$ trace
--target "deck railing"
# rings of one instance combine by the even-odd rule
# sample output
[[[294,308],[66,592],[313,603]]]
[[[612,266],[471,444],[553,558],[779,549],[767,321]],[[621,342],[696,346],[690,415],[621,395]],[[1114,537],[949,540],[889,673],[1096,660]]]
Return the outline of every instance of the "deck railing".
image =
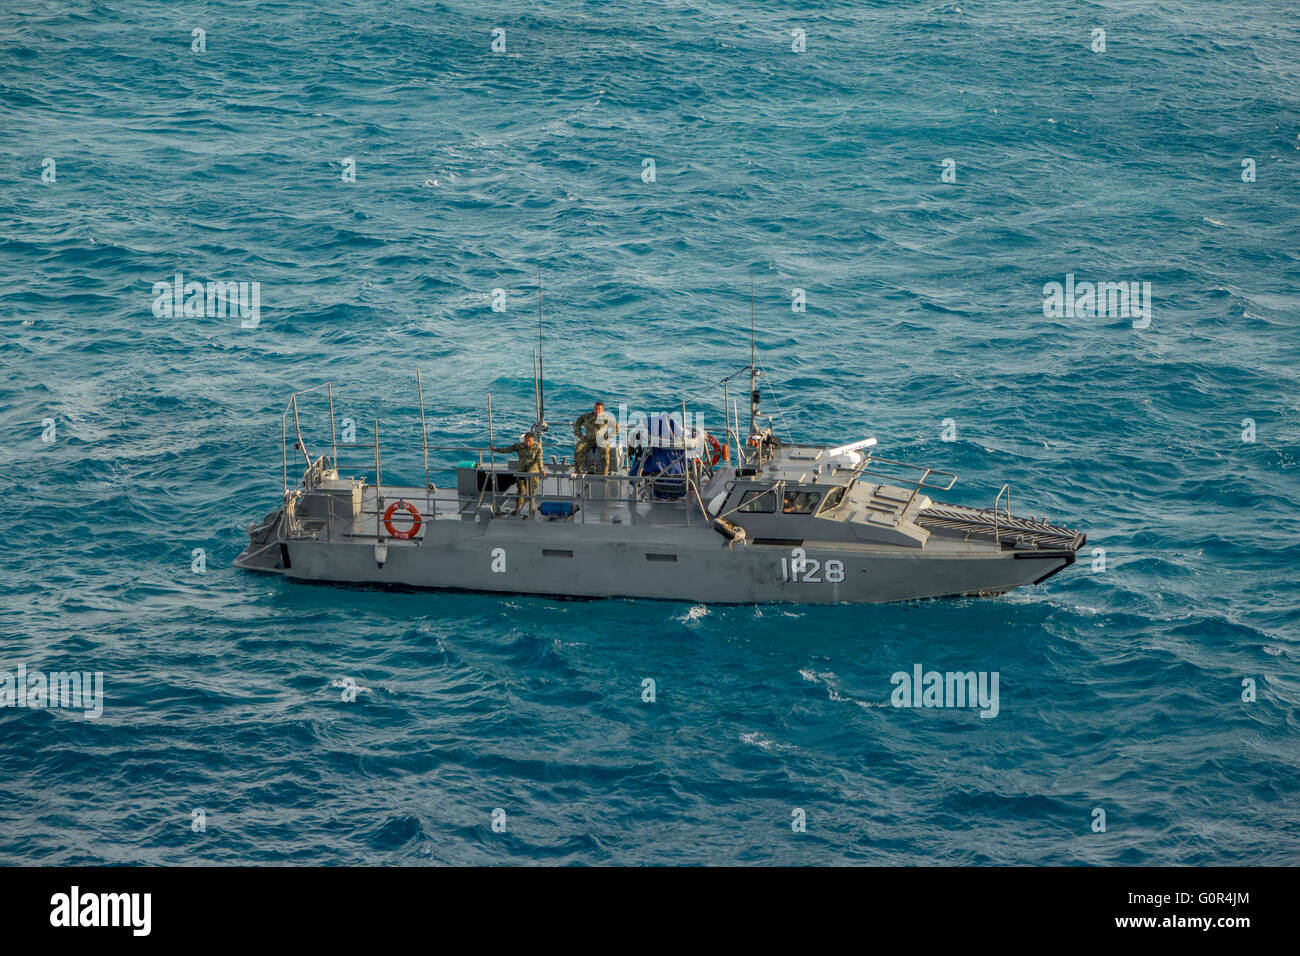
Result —
[[[862,462],[856,466],[850,484],[863,475],[899,483],[904,486],[911,486],[911,492],[904,508],[904,514],[924,487],[939,491],[950,491],[958,478],[954,473],[921,465],[876,457],[868,453]],[[881,466],[921,473],[919,479],[914,475],[899,476],[870,466]],[[946,482],[931,482],[932,477],[941,479],[946,478]]]
[[[325,479],[326,471],[338,472],[340,451],[364,450],[373,454],[376,514],[374,524],[376,539],[385,537],[381,518],[389,501],[382,482],[383,459],[380,443],[380,423],[376,419],[373,442],[339,442],[336,430],[332,383],[327,382],[292,393],[282,415],[282,481],[289,527],[300,528],[301,520],[295,515],[288,481],[289,427],[292,418],[295,451],[301,451],[308,466],[299,487],[314,491]],[[702,499],[699,474],[677,475],[575,474],[569,460],[543,465],[539,493],[532,497],[537,503],[570,502],[572,521],[585,522],[585,505],[590,502],[625,502],[630,523],[636,525],[641,504],[653,502],[666,510],[679,505],[686,525],[691,525],[693,513],[707,522],[712,519]],[[428,444],[421,383],[417,374],[420,415],[421,448],[423,452],[425,520],[435,520],[438,510],[437,488],[429,477],[429,455],[431,451],[473,456],[479,473],[488,475],[477,496],[465,500],[458,493],[455,506],[458,516],[477,512],[489,499],[493,516],[500,514],[503,500],[519,496],[517,487],[500,488],[499,475],[521,480],[525,473],[498,469],[490,441],[488,447]],[[930,467],[875,457],[868,452],[850,475],[849,486],[863,475],[912,488],[904,511],[911,506],[922,489],[951,490],[957,475]],[[330,419],[329,453],[313,459],[303,439],[299,410],[300,397],[323,390],[327,393]],[[741,459],[746,447],[728,419],[725,433],[728,447],[734,442]],[[1005,485],[994,505],[995,521],[1002,492],[1007,494],[1009,516],[1010,492]],[[655,497],[656,489],[680,492],[669,497]],[[335,517],[332,501],[329,514],[331,526]],[[360,519],[369,521],[369,512],[364,509]],[[556,490],[548,495],[548,484]]]
[[[998,504],[1005,492],[1007,498],[1006,513],[1008,520],[1011,518],[1011,493],[1009,484],[1004,483],[995,498],[995,502],[993,507],[994,529],[995,546],[1000,548],[1000,536],[998,522],[999,517]]]

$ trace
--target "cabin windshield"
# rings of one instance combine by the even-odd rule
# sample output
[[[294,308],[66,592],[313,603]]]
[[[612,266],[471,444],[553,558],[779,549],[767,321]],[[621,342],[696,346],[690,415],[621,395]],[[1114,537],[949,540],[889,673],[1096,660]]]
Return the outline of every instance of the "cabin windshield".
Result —
[[[783,513],[801,515],[814,513],[822,497],[821,492],[799,491],[788,491],[784,493],[782,509]]]
[[[832,511],[842,503],[846,490],[845,486],[840,486],[831,490],[827,495],[818,513],[822,515]]]

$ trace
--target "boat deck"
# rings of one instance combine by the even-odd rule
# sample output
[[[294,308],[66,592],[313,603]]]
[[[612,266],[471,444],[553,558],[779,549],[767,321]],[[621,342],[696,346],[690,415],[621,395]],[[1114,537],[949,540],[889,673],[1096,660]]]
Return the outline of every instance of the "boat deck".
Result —
[[[298,533],[306,537],[374,539],[383,530],[383,516],[388,507],[401,500],[416,506],[423,521],[478,521],[482,511],[490,512],[494,520],[511,521],[534,520],[528,497],[524,497],[522,515],[516,513],[516,488],[494,493],[488,488],[479,496],[468,496],[448,488],[431,489],[384,484],[380,490],[369,484],[362,489],[359,513],[349,522],[343,514],[298,516]],[[550,517],[539,514],[537,520],[579,524],[677,527],[709,524],[698,503],[688,509],[686,500],[631,500],[626,483],[621,487],[611,480],[606,489],[596,476],[586,476],[585,495],[569,475],[546,475],[535,499],[537,506],[550,502],[574,505],[572,516]],[[400,507],[391,518],[399,530],[408,527],[411,520]]]

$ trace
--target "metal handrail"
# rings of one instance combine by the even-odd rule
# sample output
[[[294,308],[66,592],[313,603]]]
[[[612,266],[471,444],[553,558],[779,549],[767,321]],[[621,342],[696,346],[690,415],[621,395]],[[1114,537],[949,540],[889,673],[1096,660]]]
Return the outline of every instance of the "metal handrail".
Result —
[[[943,470],[915,464],[876,457],[868,455],[861,464],[857,466],[855,477],[864,474],[895,481],[910,481],[908,479],[882,472],[871,470],[865,466],[873,464],[881,464],[910,469],[923,472],[922,478],[916,482],[918,487],[926,487],[941,491],[951,490],[957,478],[954,473]],[[928,481],[931,475],[945,476],[950,480],[945,484],[933,484]]]
[[[995,498],[995,502],[993,507],[994,527],[995,547],[1000,548],[1000,539],[998,521],[998,504],[1004,492],[1007,497],[1007,504],[1006,508],[1008,521],[1011,517],[1010,511],[1011,507],[1011,495],[1009,484],[1004,483]]]
[[[303,452],[309,467],[312,463],[310,456],[305,447],[298,422],[297,403],[298,396],[307,394],[324,388],[328,390],[330,395],[331,419],[331,431],[333,431],[332,390],[332,382],[323,382],[305,389],[293,392],[287,402],[282,415],[282,468],[283,492],[288,493],[287,472],[287,423],[290,412],[294,415],[297,446]]]
[[[382,513],[385,501],[378,421],[374,421],[375,433],[372,442],[338,442],[335,430],[332,383],[324,382],[292,393],[282,415],[282,465],[285,493],[289,492],[287,480],[288,418],[293,417],[297,448],[304,454],[308,467],[302,483],[312,489],[321,483],[330,457],[337,473],[339,449],[371,451],[374,455],[376,512]],[[685,523],[691,525],[691,513],[697,505],[708,516],[698,476],[690,471],[683,475],[595,475],[557,471],[550,474],[543,463],[539,502],[568,501],[573,504],[575,517],[580,504],[590,500],[598,482],[605,491],[602,500],[625,502],[629,507],[631,523],[637,524],[638,504],[651,500],[662,482],[682,491],[681,497],[653,499],[665,505],[682,504]],[[850,488],[860,477],[867,476],[912,487],[903,512],[911,507],[922,489],[950,490],[958,479],[955,473],[907,462],[878,458],[869,453],[854,467],[845,486]],[[313,461],[304,443],[299,418],[299,397],[320,390],[329,390],[330,418],[330,453]],[[494,418],[490,396],[488,416],[489,446],[428,444],[421,380],[418,370],[416,376],[425,477],[425,504],[431,514],[438,508],[429,491],[435,488],[430,478],[428,451],[478,455],[480,469],[492,445]],[[740,440],[738,413],[735,428],[729,420],[724,428],[727,447],[734,438],[738,453],[737,467],[743,464],[749,450],[751,463],[761,456]],[[492,486],[492,514],[497,513],[502,495],[498,483],[500,473],[493,457],[490,471]],[[466,503],[477,511],[488,497],[485,483],[476,498],[472,494]],[[614,449],[626,449],[630,431],[624,430],[612,444]],[[668,447],[688,449],[694,446],[683,436],[679,441],[668,441]],[[556,494],[548,495],[544,492],[546,478],[557,478]],[[1010,517],[1010,490],[1006,485],[994,503],[995,519],[1002,492],[1008,495],[1006,516]],[[913,478],[906,478],[883,469],[892,468],[913,472]],[[609,495],[610,482],[628,493]],[[565,476],[570,480],[568,494],[561,493]],[[376,538],[382,537],[382,526],[376,521]],[[457,511],[464,516],[467,507],[458,504]],[[565,443],[559,436],[553,436],[561,449]],[[682,421],[687,419],[683,400]],[[565,426],[572,422],[557,422],[551,424]]]
[[[920,490],[922,486],[938,488],[940,486],[929,486],[926,482],[933,470],[927,468],[924,472],[921,479],[917,482],[913,489],[903,510],[904,515],[911,506]]]
[[[876,457],[868,453],[856,467],[846,486],[851,487],[861,476],[866,475],[889,481],[909,482],[909,479],[868,468],[871,464],[879,464],[922,472],[921,477],[913,482],[911,493],[903,508],[902,515],[910,508],[922,488],[928,488],[940,491],[949,491],[958,479],[954,473],[921,465]],[[931,475],[948,477],[946,484],[930,482]]]

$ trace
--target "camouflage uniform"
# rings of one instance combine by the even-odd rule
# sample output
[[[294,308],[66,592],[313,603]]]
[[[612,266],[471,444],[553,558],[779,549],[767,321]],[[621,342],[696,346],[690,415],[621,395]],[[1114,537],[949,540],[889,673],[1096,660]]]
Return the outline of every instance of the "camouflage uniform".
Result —
[[[516,500],[516,513],[522,513],[523,497],[527,494],[532,512],[536,516],[536,505],[535,496],[539,486],[539,480],[544,471],[543,466],[543,453],[541,443],[535,440],[530,446],[521,441],[506,447],[495,450],[501,453],[518,453],[518,470],[516,480],[517,495]],[[522,473],[533,473],[536,477],[522,477]]]
[[[580,472],[584,471],[587,456],[594,451],[597,457],[596,473],[608,476],[610,468],[610,454],[615,440],[619,432],[618,422],[607,412],[602,412],[598,417],[594,410],[579,417],[574,424],[574,434],[578,442],[575,452],[575,467]]]

